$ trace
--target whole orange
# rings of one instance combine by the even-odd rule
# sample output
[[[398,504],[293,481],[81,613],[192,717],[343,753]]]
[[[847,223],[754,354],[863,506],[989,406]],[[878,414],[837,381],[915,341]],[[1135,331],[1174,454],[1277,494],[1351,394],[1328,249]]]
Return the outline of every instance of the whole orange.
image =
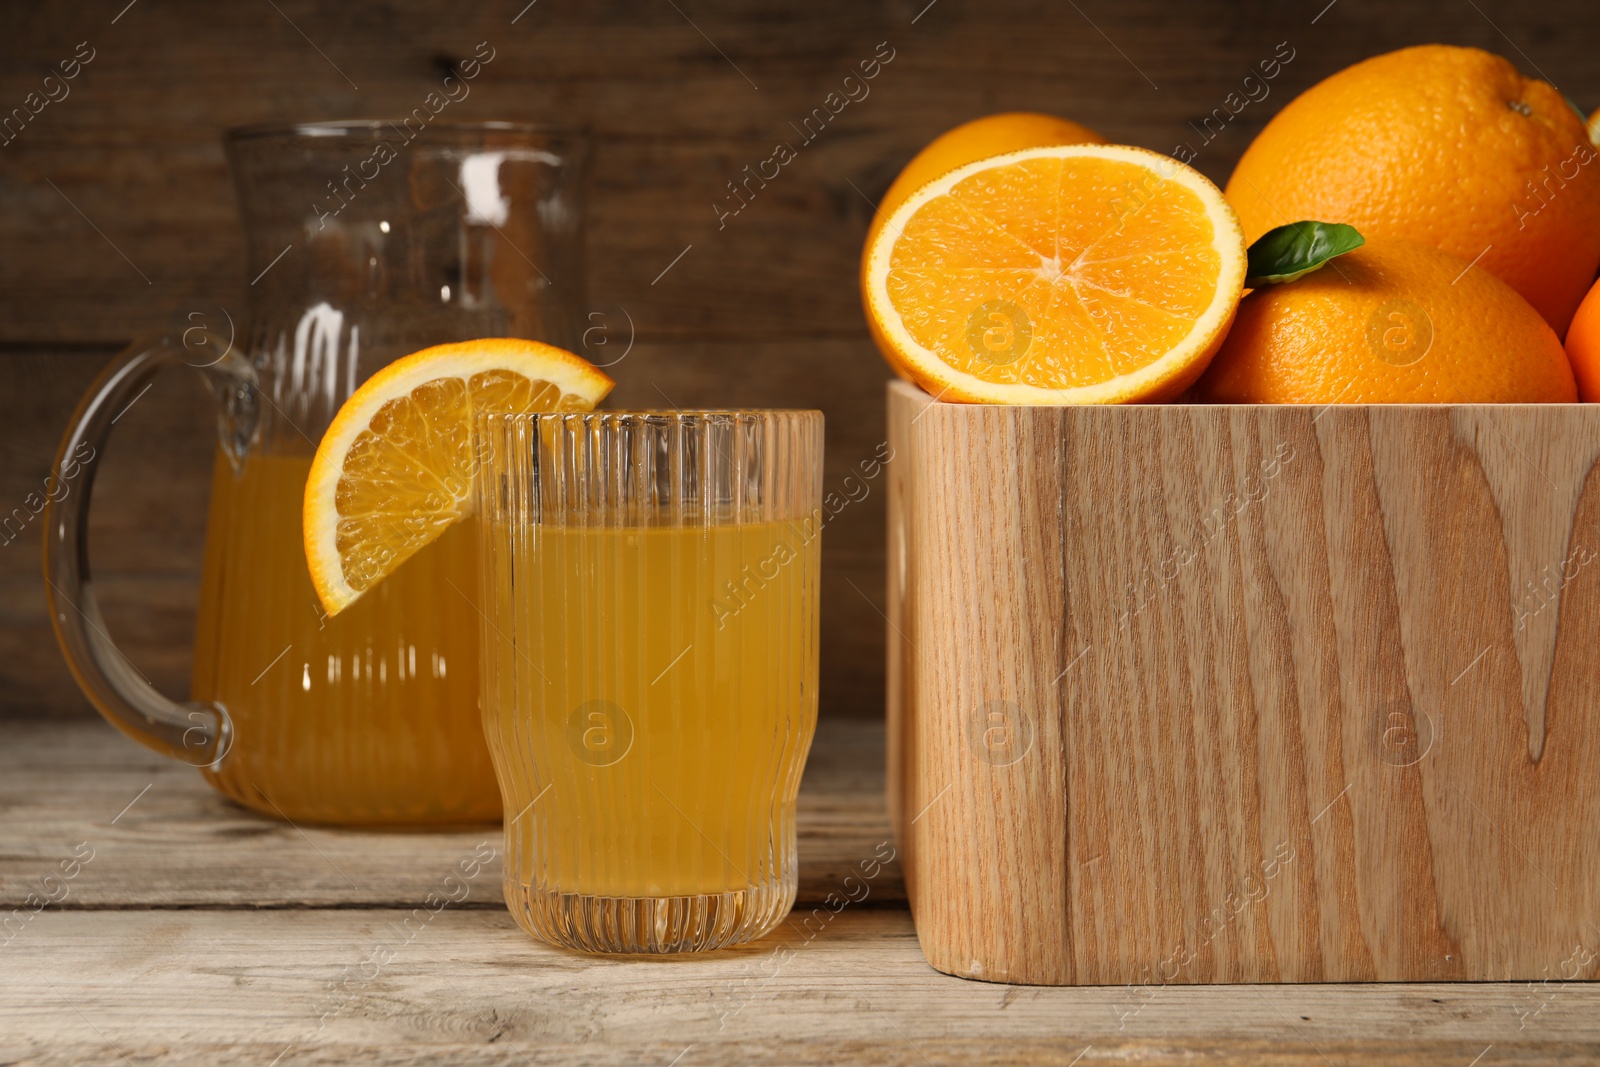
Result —
[[[1428,44],[1374,57],[1335,74],[1297,97],[1272,119],[1243,155],[1225,190],[1251,242],[1274,226],[1303,219],[1350,223],[1368,237],[1400,237],[1441,248],[1492,272],[1522,294],[1560,334],[1564,331],[1600,266],[1600,164],[1583,120],[1549,83],[1522,77],[1508,60],[1478,49]]]
[[[871,248],[886,219],[917,189],[959,167],[999,155],[1031,148],[1082,143],[1102,144],[1107,142],[1099,134],[1065,118],[1034,112],[1005,112],[978,118],[952,128],[928,143],[907,163],[881,198],[864,242],[861,282],[865,294],[866,249]],[[880,352],[900,376],[910,378],[869,315],[867,324]]]
[[[1544,319],[1510,287],[1486,271],[1438,249],[1396,238],[1377,238],[1296,281],[1254,290],[1241,302],[1230,334],[1194,390],[1202,400],[1229,403],[1445,403],[1572,402],[1577,397],[1572,370],[1559,340]]]
[[[1600,283],[1596,283],[1579,307],[1567,332],[1565,345],[1577,383],[1580,398],[1587,402],[1600,401]]]

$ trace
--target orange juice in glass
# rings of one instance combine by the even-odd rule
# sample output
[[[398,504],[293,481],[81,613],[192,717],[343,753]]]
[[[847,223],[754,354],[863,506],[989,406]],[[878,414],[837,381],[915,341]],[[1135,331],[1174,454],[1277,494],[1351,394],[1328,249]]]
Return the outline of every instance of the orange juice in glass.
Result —
[[[816,717],[821,414],[812,411],[484,415],[478,424],[484,464],[478,472],[484,726],[506,808],[505,898],[520,925],[542,940],[591,951],[674,952],[714,948],[759,937],[786,915],[796,893],[795,800]]]

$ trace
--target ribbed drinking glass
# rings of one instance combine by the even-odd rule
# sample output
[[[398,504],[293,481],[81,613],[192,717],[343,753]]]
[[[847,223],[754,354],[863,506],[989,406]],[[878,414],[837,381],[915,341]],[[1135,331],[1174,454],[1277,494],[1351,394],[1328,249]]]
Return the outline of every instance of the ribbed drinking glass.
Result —
[[[786,915],[797,891],[795,796],[815,726],[817,703],[822,415],[811,410],[484,415],[477,424],[483,718],[505,810],[505,900],[519,923],[540,940],[591,951],[658,953],[704,950],[758,938]]]

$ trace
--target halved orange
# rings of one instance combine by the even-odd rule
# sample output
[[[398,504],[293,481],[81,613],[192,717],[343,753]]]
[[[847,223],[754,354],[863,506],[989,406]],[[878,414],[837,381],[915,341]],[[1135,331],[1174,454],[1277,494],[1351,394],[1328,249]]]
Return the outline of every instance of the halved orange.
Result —
[[[1085,143],[1104,144],[1105,137],[1068,119],[1036,112],[1005,112],[981,117],[954,127],[927,144],[906,164],[880,199],[862,247],[862,292],[866,292],[865,271],[868,261],[866,253],[895,209],[925,184],[963,165],[1015,151],[1041,146]],[[878,333],[870,316],[867,322],[876,345],[898,374],[909,377],[906,370],[897,366],[893,350]]]
[[[315,453],[304,496],[303,535],[313,586],[330,616],[349,605],[453,524],[471,514],[475,457],[471,442],[472,420],[479,410],[525,412],[593,410],[615,383],[582,358],[553,346],[523,339],[488,339],[435,346],[404,357],[378,371],[342,405]]]
[[[1080,144],[1031,148],[968,164],[925,185],[894,210],[867,250],[863,279],[868,317],[892,362],[934,396],[955,401],[1031,404],[1172,400],[1197,378],[1222,342],[1242,293],[1247,253],[1237,218],[1217,187],[1191,167],[1148,150],[1124,146]]]

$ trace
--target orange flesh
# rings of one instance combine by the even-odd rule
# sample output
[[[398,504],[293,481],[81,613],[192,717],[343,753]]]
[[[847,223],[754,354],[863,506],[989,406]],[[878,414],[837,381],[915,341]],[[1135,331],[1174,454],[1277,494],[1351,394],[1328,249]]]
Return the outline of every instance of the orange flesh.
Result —
[[[503,369],[474,374],[470,379],[444,378],[426,383],[384,404],[349,447],[334,496],[339,515],[336,543],[347,583],[363,592],[462,516],[454,502],[465,495],[474,473],[470,443],[472,411],[487,409],[511,412],[587,410],[593,405],[578,397],[564,396],[556,386]]]
[[[987,382],[1055,389],[1095,385],[1133,372],[1161,358],[1184,341],[1215,298],[1223,270],[1206,204],[1193,191],[1136,164],[1093,157],[1027,159],[972,174],[915,210],[893,248],[886,283],[889,299],[911,338],[952,367]],[[994,360],[973,340],[975,319],[991,301],[1020,307],[1032,335],[1016,359]]]

